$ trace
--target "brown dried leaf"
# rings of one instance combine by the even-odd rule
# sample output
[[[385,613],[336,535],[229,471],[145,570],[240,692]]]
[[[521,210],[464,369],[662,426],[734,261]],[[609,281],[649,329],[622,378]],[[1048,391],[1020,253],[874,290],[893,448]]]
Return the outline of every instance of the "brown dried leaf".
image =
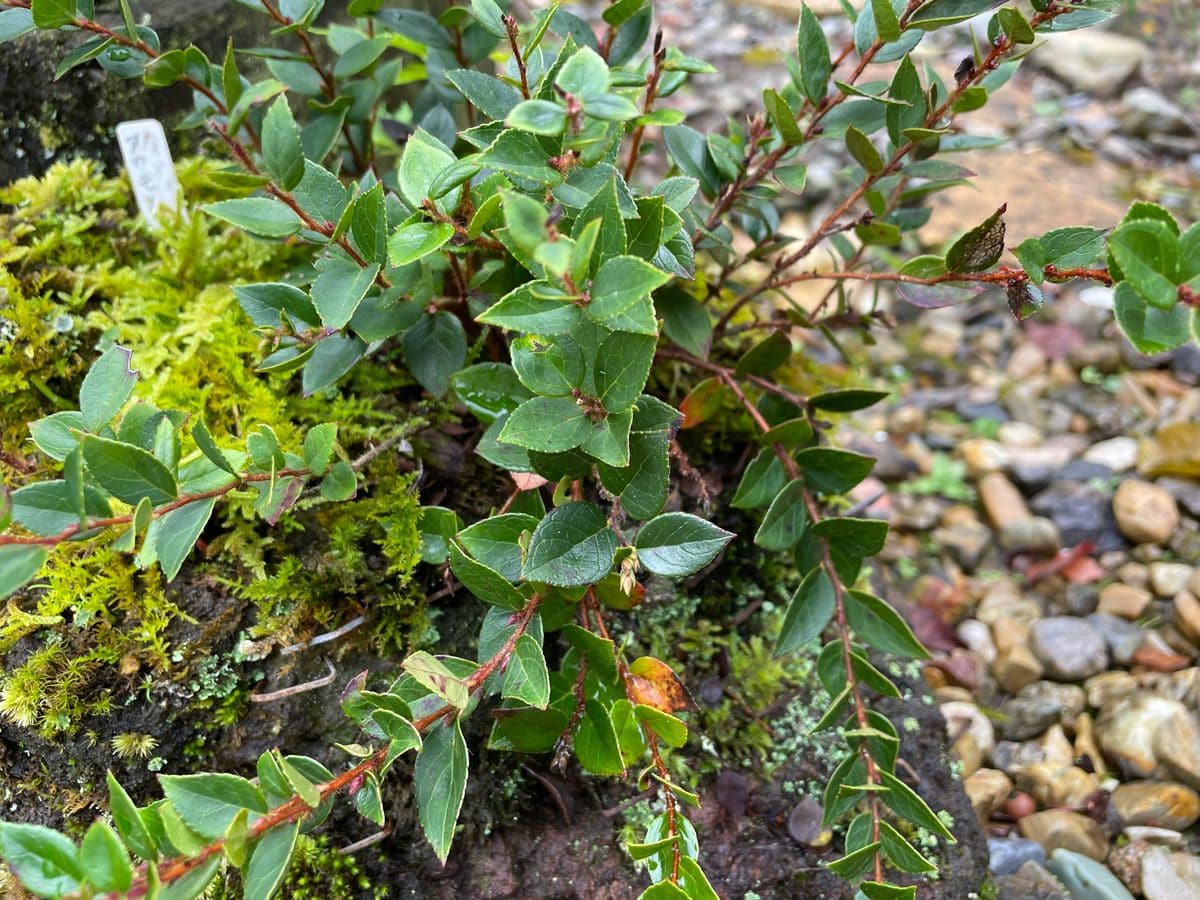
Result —
[[[653,657],[639,657],[629,667],[634,701],[669,713],[673,713],[693,708],[693,703],[682,683],[667,664]]]

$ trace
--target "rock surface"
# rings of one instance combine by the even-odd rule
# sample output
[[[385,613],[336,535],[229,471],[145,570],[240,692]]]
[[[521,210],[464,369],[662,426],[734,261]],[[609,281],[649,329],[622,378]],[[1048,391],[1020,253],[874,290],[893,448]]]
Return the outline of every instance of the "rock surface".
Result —
[[[1108,664],[1108,656],[1104,640],[1100,633],[1086,620],[1069,617],[1052,617],[1036,621],[1031,630],[1031,648],[1050,677],[1066,681],[1080,681],[1104,671]]]
[[[1170,493],[1157,485],[1135,479],[1127,479],[1121,483],[1113,497],[1113,509],[1118,528],[1125,537],[1136,543],[1163,543],[1169,539],[1179,524],[1179,513],[1176,502]]]

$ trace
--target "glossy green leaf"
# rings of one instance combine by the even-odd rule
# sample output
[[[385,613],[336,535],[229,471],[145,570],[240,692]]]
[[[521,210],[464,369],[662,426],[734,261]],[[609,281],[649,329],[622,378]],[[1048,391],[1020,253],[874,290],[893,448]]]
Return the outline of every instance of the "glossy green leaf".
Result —
[[[517,700],[537,709],[545,709],[550,700],[550,686],[549,675],[541,644],[528,634],[522,634],[517,640],[507,666],[502,693],[503,697]]]
[[[0,822],[0,853],[8,866],[17,874],[25,888],[41,896],[58,897],[77,891],[81,886],[87,874],[81,863],[76,847],[68,838],[45,826]]]
[[[806,5],[801,8],[798,30],[797,50],[801,74],[801,86],[805,95],[812,104],[819,104],[826,96],[832,65],[828,43],[816,15]]]
[[[635,543],[639,562],[649,571],[665,577],[679,577],[694,573],[710,563],[723,548],[734,538],[733,534],[697,516],[680,512],[662,514],[645,524],[638,533]]]
[[[795,653],[821,634],[831,619],[836,605],[835,587],[823,567],[817,567],[808,573],[791,599],[774,651],[779,655]]]
[[[294,851],[299,831],[299,823],[283,823],[268,830],[253,846],[243,874],[243,887],[245,900],[269,900],[281,886]]]
[[[916,638],[903,618],[884,600],[864,592],[848,591],[844,598],[847,619],[855,633],[874,648],[897,655],[919,659],[929,659],[929,654]]]
[[[468,770],[468,753],[459,722],[456,718],[448,725],[437,725],[427,734],[414,766],[414,782],[420,821],[425,834],[439,859],[444,863],[448,855],[461,805],[464,797]]]
[[[185,824],[202,837],[213,839],[223,836],[230,823],[240,809],[248,809],[252,812],[265,813],[267,808],[265,799],[260,790],[244,778],[229,774],[218,773],[190,775],[159,775],[159,781],[164,794]]]
[[[150,525],[145,538],[146,546],[154,548],[154,554],[167,581],[173,580],[202,533],[215,507],[216,498],[208,498],[186,504],[156,519]]]
[[[201,207],[205,212],[256,235],[271,238],[285,237],[297,233],[301,227],[301,220],[293,210],[278,200],[263,197],[225,200],[207,204]]]
[[[79,856],[80,865],[87,874],[88,882],[95,888],[102,891],[122,893],[128,890],[132,884],[133,868],[125,848],[117,834],[110,825],[102,819],[98,819],[89,827],[81,846]]]
[[[485,563],[468,556],[452,541],[449,546],[449,555],[451,570],[454,575],[472,594],[488,603],[513,611],[521,609],[525,604],[525,599],[510,582],[508,578]],[[520,562],[518,555],[518,567]]]
[[[157,859],[157,848],[139,813],[137,808],[124,788],[109,769],[106,776],[110,802],[109,808],[118,831],[129,848],[142,859],[149,862]]]
[[[423,316],[404,333],[403,344],[405,359],[412,374],[425,389],[435,396],[442,396],[449,390],[451,377],[461,369],[467,354],[467,339],[460,319],[449,311],[442,310],[430,315]]]
[[[827,494],[845,493],[862,481],[871,471],[875,463],[875,458],[853,452],[826,447],[813,447],[799,451],[795,458],[805,481],[814,491]]]
[[[779,551],[790,549],[800,540],[806,526],[808,518],[803,498],[804,482],[798,478],[782,488],[771,502],[767,512],[754,538],[754,542],[765,549]]]
[[[618,775],[624,773],[625,769],[612,720],[607,710],[597,700],[586,700],[585,713],[576,728],[574,738],[575,754],[584,770],[595,775]]]
[[[151,454],[142,449],[105,438],[88,435],[82,439],[83,458],[93,479],[111,495],[124,502],[135,506],[144,496],[156,505],[175,499],[177,492],[175,479],[170,470]]]
[[[80,389],[80,413],[84,425],[89,431],[98,432],[112,421],[127,401],[137,381],[137,373],[131,369],[132,353],[129,349],[114,344],[92,365],[84,379]]]
[[[600,507],[590,502],[569,502],[551,511],[538,525],[533,534],[523,571],[524,579],[560,586],[586,585],[599,581],[611,569],[617,547],[617,539]]]
[[[956,843],[956,839],[946,826],[931,810],[920,796],[896,776],[884,769],[878,772],[882,786],[888,789],[880,795],[884,803],[901,817],[944,838],[951,843]]]
[[[605,261],[596,273],[586,311],[589,317],[600,322],[607,322],[626,312],[638,302],[649,296],[651,292],[669,281],[671,276],[639,258],[630,256],[617,256]]]
[[[300,134],[286,96],[280,96],[274,101],[263,120],[261,136],[263,160],[267,170],[284,190],[290,190],[300,182],[305,172],[304,157]]]
[[[592,432],[592,421],[586,413],[574,400],[567,397],[535,397],[521,403],[508,417],[499,436],[500,441],[543,452],[561,452],[580,446]]]

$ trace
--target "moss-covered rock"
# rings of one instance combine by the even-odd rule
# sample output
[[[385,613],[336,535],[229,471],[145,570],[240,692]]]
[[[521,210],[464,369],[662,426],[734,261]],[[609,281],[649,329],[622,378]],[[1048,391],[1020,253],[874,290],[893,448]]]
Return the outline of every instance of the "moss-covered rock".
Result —
[[[0,185],[30,174],[40,174],[58,159],[83,153],[112,165],[119,157],[113,130],[120,121],[149,117],[163,120],[169,129],[192,104],[191,92],[184,87],[149,91],[139,79],[124,81],[101,72],[94,64],[78,67],[57,80],[54,70],[67,51],[84,37],[53,32],[34,32],[6,46],[0,57],[0,172]],[[231,35],[238,46],[254,46],[269,32],[270,20],[243,5],[225,0],[157,0],[140,4],[139,13],[147,14],[167,48],[194,43],[218,61]],[[115,25],[121,21],[116,2],[97,2],[99,21]],[[194,138],[177,135],[181,149],[191,144]]]

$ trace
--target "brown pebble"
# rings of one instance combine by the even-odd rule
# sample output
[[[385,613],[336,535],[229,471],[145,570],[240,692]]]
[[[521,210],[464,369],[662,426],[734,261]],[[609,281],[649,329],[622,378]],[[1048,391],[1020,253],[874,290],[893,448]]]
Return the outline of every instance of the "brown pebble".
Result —
[[[1032,796],[1023,792],[1017,792],[1003,805],[1003,810],[1011,819],[1018,820],[1036,812],[1038,807]]]

